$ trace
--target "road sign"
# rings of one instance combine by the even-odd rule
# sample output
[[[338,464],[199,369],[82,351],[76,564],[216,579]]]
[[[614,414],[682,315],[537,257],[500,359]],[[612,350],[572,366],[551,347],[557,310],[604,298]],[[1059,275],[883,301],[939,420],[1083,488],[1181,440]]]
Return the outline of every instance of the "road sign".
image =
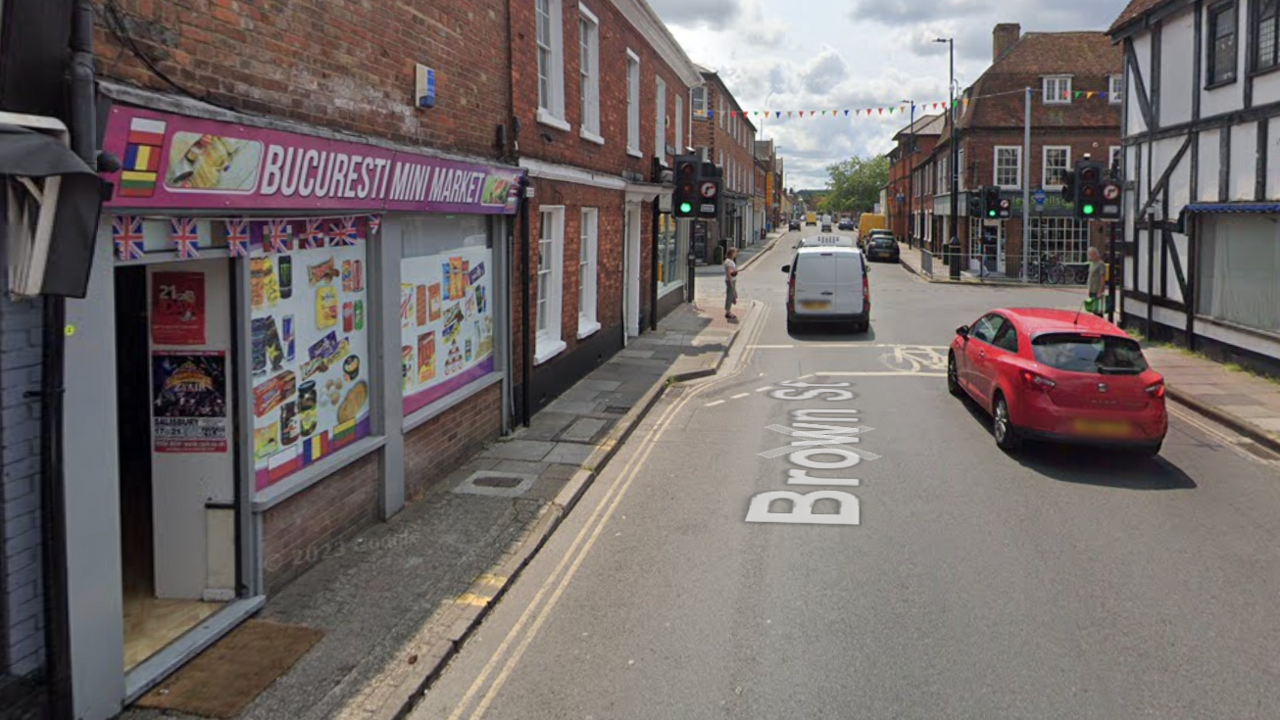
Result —
[[[1047,199],[1047,193],[1042,189],[1037,189],[1033,195],[1034,202],[1038,205],[1043,206]]]
[[[703,182],[700,189],[701,195],[705,198],[712,198],[716,193],[716,184],[713,182]]]
[[[1104,198],[1113,201],[1119,198],[1121,191],[1120,186],[1113,184],[1109,184],[1104,187]]]

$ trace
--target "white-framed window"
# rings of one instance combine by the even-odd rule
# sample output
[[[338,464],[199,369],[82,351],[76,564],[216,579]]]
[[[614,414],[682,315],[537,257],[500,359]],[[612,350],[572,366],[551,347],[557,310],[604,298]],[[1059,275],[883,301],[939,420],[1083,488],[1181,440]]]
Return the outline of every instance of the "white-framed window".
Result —
[[[994,150],[994,172],[993,183],[1003,188],[1020,188],[1022,180],[1022,148],[1018,146],[996,146]]]
[[[722,130],[725,126],[725,103],[723,95],[718,95],[718,110],[717,114],[718,118],[719,126]]]
[[[1054,76],[1043,78],[1043,104],[1069,104],[1071,100],[1072,77],[1067,76]]]
[[[666,110],[666,85],[664,79],[655,76],[656,84],[655,119],[655,144],[654,155],[665,165],[666,149],[666,124],[667,119]]]
[[[538,244],[537,302],[536,311],[537,330],[535,363],[542,363],[563,351],[567,346],[561,338],[561,308],[563,297],[563,260],[565,217],[565,208],[561,206],[543,206],[540,210],[540,222]]]
[[[597,208],[583,208],[581,214],[578,285],[579,290],[578,319],[578,338],[582,339],[598,331],[601,327],[597,320],[597,299],[598,227],[599,212]]]
[[[1042,177],[1042,187],[1062,188],[1064,174],[1070,166],[1071,160],[1071,148],[1067,146],[1045,146],[1043,150]]]
[[[680,94],[675,94],[674,141],[673,145],[676,149],[676,154],[682,154],[687,144],[684,134],[684,99]]]
[[[1119,168],[1122,162],[1122,146],[1109,146],[1108,163],[1108,169]]]
[[[1075,264],[1087,262],[1087,254],[1090,238],[1089,221],[1070,218],[1050,218],[1032,219],[1032,240],[1031,249],[1034,258],[1043,255],[1055,257],[1062,263]]]
[[[537,20],[536,35],[539,102],[538,121],[561,130],[569,130],[570,126],[564,119],[564,67],[561,10],[562,0],[535,0]]]
[[[627,49],[627,112],[627,145],[628,153],[635,157],[644,157],[641,149],[640,96],[640,60],[637,54]]]
[[[1123,102],[1124,82],[1124,76],[1120,74],[1109,76],[1108,91],[1108,99],[1111,104],[1119,104]]]
[[[705,86],[691,88],[691,107],[692,113],[695,119],[705,119],[707,110],[707,96]]]
[[[579,50],[581,109],[581,126],[580,133],[583,138],[598,144],[605,143],[600,131],[600,120],[599,21],[586,6],[579,4]]]

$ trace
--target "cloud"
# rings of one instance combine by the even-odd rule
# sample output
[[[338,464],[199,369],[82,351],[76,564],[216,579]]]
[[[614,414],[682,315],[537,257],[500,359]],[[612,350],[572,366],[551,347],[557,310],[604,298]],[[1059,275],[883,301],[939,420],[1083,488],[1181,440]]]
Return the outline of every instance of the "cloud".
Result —
[[[801,77],[804,88],[811,93],[821,94],[840,84],[848,75],[849,69],[847,64],[841,55],[833,49],[827,47],[811,61],[807,65],[802,72]]]
[[[733,24],[741,14],[742,4],[737,0],[651,0],[650,5],[668,25],[681,25],[693,27],[703,27],[713,29],[723,29]]]
[[[893,25],[908,22],[918,22],[930,19],[965,17],[986,13],[992,9],[992,3],[988,0],[857,0],[849,16],[855,20],[871,20]]]

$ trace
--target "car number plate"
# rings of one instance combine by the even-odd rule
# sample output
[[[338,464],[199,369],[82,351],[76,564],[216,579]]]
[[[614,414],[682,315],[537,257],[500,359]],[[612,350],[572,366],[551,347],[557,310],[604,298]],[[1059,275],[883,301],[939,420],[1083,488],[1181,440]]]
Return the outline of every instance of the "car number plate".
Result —
[[[1075,427],[1077,431],[1085,434],[1103,437],[1120,437],[1129,435],[1133,429],[1129,423],[1122,421],[1109,421],[1080,419],[1075,422]]]
[[[801,308],[808,310],[815,310],[830,308],[830,301],[817,301],[811,300],[809,301],[802,301],[800,304]]]

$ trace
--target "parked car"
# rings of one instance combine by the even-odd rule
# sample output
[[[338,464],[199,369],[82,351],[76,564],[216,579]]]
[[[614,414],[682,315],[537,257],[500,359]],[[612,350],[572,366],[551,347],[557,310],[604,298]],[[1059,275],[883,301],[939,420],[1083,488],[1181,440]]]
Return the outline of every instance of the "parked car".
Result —
[[[890,235],[873,235],[866,245],[865,252],[868,260],[882,260],[896,263],[900,261],[900,253],[898,244],[895,238]]]
[[[787,323],[788,332],[795,332],[801,323],[837,323],[853,325],[854,330],[864,332],[869,329],[871,300],[866,264],[863,254],[855,248],[829,245],[806,245],[797,249],[791,264],[785,266],[781,269],[788,274]]]
[[[996,445],[1008,452],[1016,451],[1024,439],[1127,448],[1150,457],[1159,453],[1168,428],[1163,377],[1149,367],[1138,343],[1114,325],[1099,317],[1076,311],[1034,308],[994,310],[956,331],[947,359],[947,386],[952,395],[966,394],[991,415]]]
[[[851,219],[845,218],[839,221],[838,225],[838,229],[842,231],[852,231],[856,229],[854,223]]]
[[[801,230],[801,221],[797,218],[793,218],[789,221],[788,228],[789,231],[796,231]]]

